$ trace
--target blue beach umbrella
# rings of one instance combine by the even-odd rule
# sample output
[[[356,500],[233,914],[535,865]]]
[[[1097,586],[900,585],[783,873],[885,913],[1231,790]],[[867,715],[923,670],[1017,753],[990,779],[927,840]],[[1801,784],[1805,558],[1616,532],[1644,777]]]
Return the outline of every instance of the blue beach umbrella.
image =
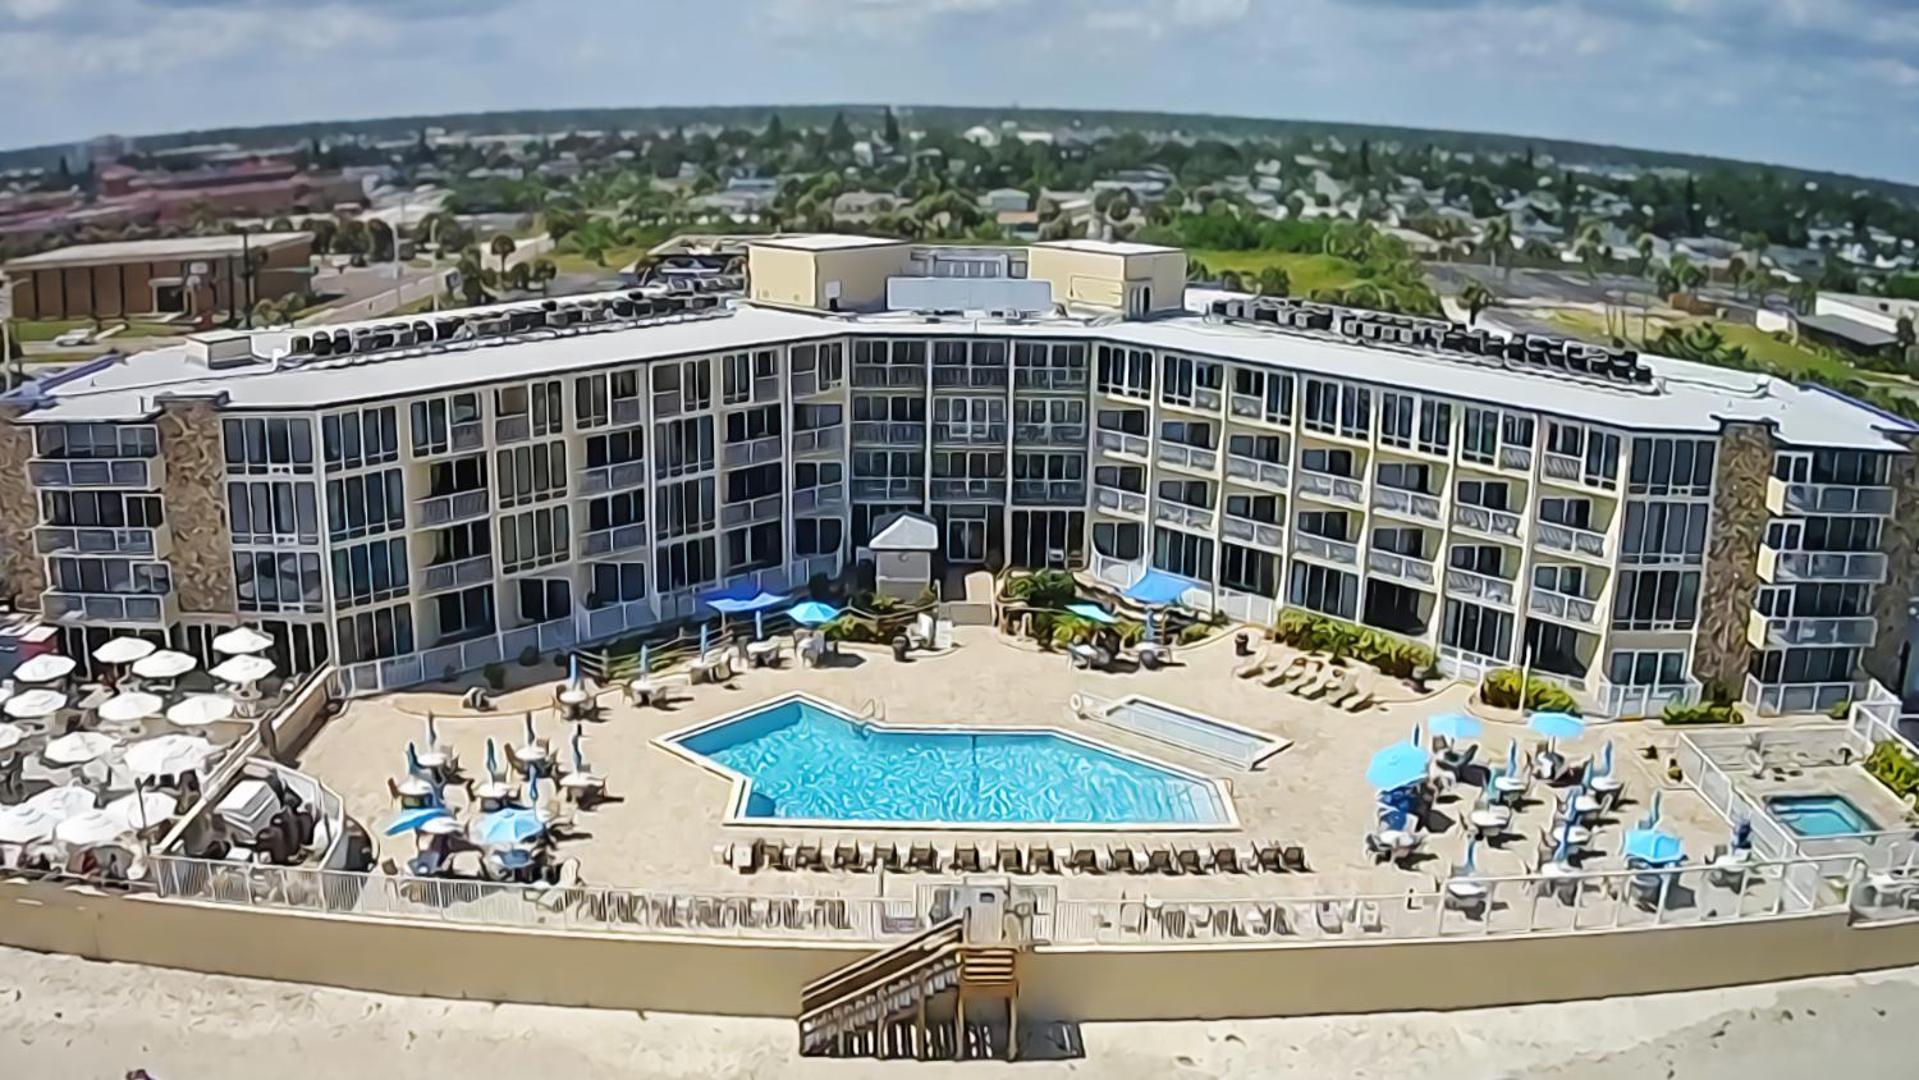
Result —
[[[1528,725],[1531,730],[1550,739],[1575,738],[1582,734],[1585,729],[1584,723],[1576,717],[1564,712],[1542,712],[1531,715]]]
[[[1610,776],[1613,768],[1613,743],[1608,739],[1603,748],[1599,770],[1599,775]]]
[[[698,655],[704,657],[708,650],[709,638],[709,627],[703,622],[700,627]]]
[[[1459,868],[1459,873],[1463,875],[1470,875],[1476,872],[1476,850],[1479,839],[1475,836],[1469,839],[1462,862]]]
[[[436,805],[404,811],[389,824],[385,831],[385,836],[392,837],[418,831],[430,821],[450,816],[443,806]]]
[[[639,660],[639,672],[642,677],[650,676],[650,643],[643,642],[640,649]]]
[[[1641,828],[1629,832],[1625,838],[1622,854],[1629,860],[1641,862],[1649,866],[1668,866],[1676,864],[1683,859],[1682,842],[1677,836],[1654,829]]]
[[[521,808],[513,808],[493,812],[481,819],[474,831],[473,838],[475,842],[485,846],[504,847],[524,844],[545,832],[545,827],[533,810]]]
[[[757,609],[753,612],[754,622],[754,636],[756,641],[761,640],[764,636],[764,629],[763,625],[764,609]]]
[[[816,601],[807,601],[796,605],[789,609],[787,613],[795,622],[807,626],[819,626],[830,622],[839,617],[841,610],[831,605]]]
[[[1096,604],[1081,602],[1067,605],[1065,610],[1074,615],[1102,625],[1113,625],[1117,623],[1117,619],[1110,613],[1103,608]]]
[[[409,741],[406,747],[406,764],[408,775],[422,776],[424,772],[418,758],[415,742]]]
[[[1517,740],[1510,742],[1504,770],[1506,775],[1517,775],[1518,765],[1518,757]]]
[[[1475,739],[1483,732],[1483,726],[1479,720],[1463,713],[1450,713],[1429,718],[1428,727],[1433,735],[1455,740]]]
[[[1655,827],[1659,820],[1661,809],[1661,789],[1654,789],[1650,800],[1647,815],[1640,821],[1640,829],[1651,829]]]
[[[1397,743],[1376,753],[1370,761],[1365,777],[1368,784],[1379,790],[1390,790],[1417,782],[1426,776],[1430,759],[1427,751],[1415,743]]]
[[[579,680],[579,659],[577,654],[569,654],[568,679],[569,684],[578,684]]]

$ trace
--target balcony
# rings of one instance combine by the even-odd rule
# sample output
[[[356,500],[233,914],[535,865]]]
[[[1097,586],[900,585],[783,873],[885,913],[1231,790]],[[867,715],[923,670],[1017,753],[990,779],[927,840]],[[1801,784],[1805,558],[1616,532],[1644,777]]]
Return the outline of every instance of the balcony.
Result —
[[[639,398],[616,398],[611,401],[610,415],[612,424],[616,426],[625,426],[642,422],[642,406]]]
[[[1087,485],[1083,480],[1030,480],[1014,480],[1012,484],[1012,499],[1015,505],[1063,506],[1082,507],[1086,501]]]
[[[941,445],[1004,447],[1007,439],[1007,426],[1003,423],[989,423],[977,424],[969,423],[935,422],[932,429],[934,443]]]
[[[494,430],[496,443],[502,445],[523,441],[531,437],[531,429],[530,418],[526,415],[513,415],[496,418]]]
[[[783,443],[780,436],[773,435],[742,442],[730,442],[722,448],[722,462],[727,467],[738,467],[762,464],[779,460],[783,454]]]
[[[777,492],[746,501],[725,503],[722,507],[720,518],[723,528],[778,520],[782,515],[783,496]],[[588,554],[594,554],[589,549]]]
[[[1007,480],[991,478],[934,478],[931,482],[931,498],[941,501],[989,502],[1004,502],[1007,494]]]
[[[39,555],[89,555],[164,558],[171,553],[171,535],[169,527],[78,527],[43,525],[34,530],[35,549]]]
[[[1544,550],[1605,562],[1607,556],[1605,535],[1597,532],[1540,520],[1536,533],[1536,545]]]
[[[29,478],[35,488],[48,489],[88,488],[143,490],[159,490],[165,484],[165,468],[163,458],[77,458],[41,459],[28,461]]]
[[[1894,491],[1890,487],[1792,483],[1774,477],[1768,479],[1767,506],[1773,515],[1856,515],[1885,516],[1891,514],[1895,501]]]
[[[989,388],[1004,389],[1008,384],[1008,374],[1004,367],[965,368],[936,366],[933,370],[933,384],[935,388]]]
[[[1436,570],[1431,562],[1386,551],[1370,551],[1367,563],[1369,572],[1380,578],[1430,589],[1436,586]]]
[[[1298,478],[1300,495],[1324,501],[1357,508],[1364,506],[1364,486],[1359,480],[1301,468]]]
[[[1087,444],[1088,426],[1083,424],[1018,424],[1014,430],[1014,441],[1016,449],[1047,447],[1079,449]]]
[[[1284,417],[1267,415],[1263,398],[1255,395],[1231,394],[1228,400],[1230,415],[1235,419],[1279,426],[1285,426],[1289,421]]]
[[[1155,520],[1162,523],[1210,534],[1213,530],[1214,511],[1201,507],[1190,506],[1180,503],[1162,501],[1157,504]]]
[[[1144,518],[1148,509],[1148,500],[1145,494],[1102,485],[1095,485],[1093,489],[1093,503],[1096,508],[1115,514],[1140,518]]]
[[[1533,462],[1533,452],[1531,448],[1519,446],[1500,446],[1498,453],[1498,468],[1510,471],[1530,474]]]
[[[1358,550],[1355,544],[1295,531],[1294,538],[1294,551],[1297,555],[1344,567],[1358,567]]]
[[[1059,369],[1028,367],[1016,367],[1014,371],[1014,386],[1018,389],[1084,394],[1088,386],[1089,380],[1085,369]]]
[[[1437,497],[1419,492],[1383,486],[1374,489],[1374,509],[1383,514],[1429,524],[1438,524],[1443,520],[1440,501]]]
[[[1514,606],[1514,583],[1500,578],[1472,571],[1449,567],[1446,572],[1445,585],[1448,595],[1453,598],[1476,600],[1508,608]]]
[[[900,502],[919,502],[922,498],[924,488],[922,479],[903,477],[885,478],[855,478],[852,482],[852,495],[855,500]]]
[[[1595,694],[1600,714],[1612,718],[1659,717],[1669,705],[1692,705],[1699,701],[1704,691],[1701,683],[1691,678],[1677,684],[1639,685],[1615,684],[1601,677]]]
[[[1882,584],[1888,577],[1888,557],[1880,552],[1835,552],[1781,551],[1761,546],[1759,557],[1759,577],[1769,584],[1817,583],[1821,582]]]
[[[924,423],[909,422],[857,421],[852,424],[852,437],[856,446],[908,447],[919,448],[924,445],[926,430]]]
[[[845,486],[839,482],[810,488],[797,489],[792,493],[794,514],[825,511],[839,511],[845,504]]]
[[[1283,552],[1284,548],[1284,530],[1281,525],[1229,515],[1222,518],[1222,534],[1225,539]]]
[[[1804,646],[1863,647],[1872,645],[1876,635],[1876,621],[1871,617],[1770,617],[1754,609],[1749,615],[1747,641],[1755,648],[1768,649]]]
[[[793,398],[798,399],[836,390],[840,384],[831,381],[823,385],[817,371],[794,372],[790,376],[790,392]]]
[[[1858,699],[1866,691],[1867,683],[1848,681],[1817,683],[1763,683],[1749,674],[1745,680],[1742,702],[1763,717],[1805,714],[1825,714],[1839,703]]]
[[[1158,452],[1158,461],[1166,465],[1211,475],[1217,471],[1220,454],[1216,450],[1176,443],[1161,442]]]
[[[1095,432],[1095,444],[1098,449],[1111,454],[1145,461],[1150,455],[1150,440],[1145,436],[1104,429]]]
[[[463,522],[486,516],[490,511],[490,492],[486,489],[478,489],[446,495],[416,500],[414,527],[435,527]]]
[[[1227,478],[1252,486],[1257,486],[1282,494],[1289,488],[1290,470],[1287,465],[1248,457],[1227,454],[1225,470]]]
[[[1532,614],[1584,630],[1595,630],[1600,629],[1596,603],[1587,599],[1535,586],[1529,593],[1528,611]]]
[[[1452,524],[1458,528],[1496,538],[1516,540],[1521,530],[1521,519],[1510,512],[1466,504],[1458,504],[1453,507]]]
[[[926,379],[924,368],[919,366],[880,366],[855,364],[852,373],[852,383],[854,387],[869,388],[924,388]]]
[[[647,476],[645,461],[631,461],[583,470],[580,474],[579,494],[583,496],[599,495],[641,487],[645,484]]]
[[[678,417],[688,411],[681,392],[676,389],[658,392],[652,394],[652,414],[656,421]]]
[[[1220,414],[1224,401],[1221,390],[1202,387],[1194,387],[1189,400],[1180,400],[1163,394],[1161,401],[1163,406],[1178,410],[1193,411],[1215,416]]]
[[[1542,473],[1547,479],[1576,484],[1581,483],[1584,473],[1584,460],[1578,457],[1556,453],[1548,452],[1543,456]]]
[[[425,595],[478,585],[492,580],[494,575],[491,555],[479,555],[459,560],[429,565],[422,572],[420,593]]]
[[[580,549],[581,556],[585,558],[600,557],[645,548],[648,538],[647,526],[643,521],[586,532],[582,537]],[[774,496],[775,514],[778,512],[778,497]]]
[[[177,602],[173,594],[108,594],[63,592],[50,590],[42,594],[42,617],[47,622],[65,624],[106,624],[153,628],[166,628],[178,620]]]
[[[435,445],[432,432],[415,430],[413,446],[413,455],[416,460],[427,460],[453,454],[467,453],[480,449],[485,442],[484,425],[479,419],[453,424],[448,428],[446,442]]]
[[[846,433],[843,426],[833,426],[815,429],[795,431],[792,436],[792,451],[795,455],[817,453],[836,453],[844,448]]]

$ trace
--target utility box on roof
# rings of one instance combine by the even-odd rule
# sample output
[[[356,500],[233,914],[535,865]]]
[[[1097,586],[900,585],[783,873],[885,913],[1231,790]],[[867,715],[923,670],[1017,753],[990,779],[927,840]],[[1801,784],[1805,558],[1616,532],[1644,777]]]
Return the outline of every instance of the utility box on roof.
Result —
[[[1029,250],[1029,278],[1050,283],[1053,300],[1072,310],[1113,312],[1131,319],[1183,308],[1187,256],[1180,249],[1144,244],[1085,240],[1068,240],[1035,244]]]
[[[910,250],[905,242],[879,238],[825,234],[763,238],[748,245],[749,297],[755,302],[777,306],[826,311],[869,312],[885,310],[888,280],[906,272]]]

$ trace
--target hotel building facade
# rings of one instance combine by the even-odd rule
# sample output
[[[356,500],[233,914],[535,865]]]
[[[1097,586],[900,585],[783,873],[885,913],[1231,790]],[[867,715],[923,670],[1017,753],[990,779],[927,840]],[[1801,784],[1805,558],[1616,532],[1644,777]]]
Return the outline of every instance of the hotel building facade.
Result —
[[[1827,391],[1745,373],[1333,309],[1188,290],[1179,251],[1076,240],[1021,249],[946,248],[849,237],[772,238],[751,247],[748,295],[738,300],[628,292],[342,327],[202,335],[175,347],[93,363],[0,398],[0,570],[15,605],[59,627],[76,657],[111,634],[142,633],[204,655],[211,635],[242,621],[267,629],[288,669],[333,668],[352,692],[393,688],[696,616],[700,594],[741,581],[780,591],[841,572],[879,525],[903,510],[935,519],[947,565],[1070,566],[1122,587],[1152,566],[1194,579],[1185,603],[1256,624],[1298,607],[1423,642],[1454,675],[1529,664],[1609,715],[1651,714],[1715,681],[1763,713],[1817,711],[1881,685],[1903,688],[1919,503],[1913,426]]]

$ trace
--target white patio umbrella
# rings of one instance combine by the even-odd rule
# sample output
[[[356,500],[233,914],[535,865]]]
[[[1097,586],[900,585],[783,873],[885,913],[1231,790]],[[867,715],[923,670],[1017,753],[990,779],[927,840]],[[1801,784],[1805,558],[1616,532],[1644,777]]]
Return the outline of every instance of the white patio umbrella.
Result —
[[[109,803],[103,808],[106,813],[118,816],[134,831],[141,831],[169,820],[176,815],[176,802],[174,798],[158,792],[146,791],[126,795]]]
[[[136,777],[148,777],[174,775],[194,770],[215,752],[215,747],[203,737],[177,734],[166,734],[144,740],[127,747],[124,758],[127,769]]]
[[[53,715],[67,706],[68,698],[64,693],[44,688],[35,688],[17,694],[0,706],[7,716],[24,720],[43,719]]]
[[[86,847],[113,842],[132,831],[127,822],[120,816],[100,809],[86,811],[61,821],[56,825],[54,835],[56,840],[75,847]]]
[[[157,647],[149,641],[139,638],[121,636],[110,639],[94,650],[92,654],[94,659],[104,664],[121,665],[132,663],[154,653]]]
[[[160,650],[134,661],[131,671],[138,677],[153,679],[168,679],[177,678],[193,670],[198,664],[196,658],[188,654],[170,650]]]
[[[17,745],[25,739],[27,732],[13,724],[0,722],[0,753],[8,750]]]
[[[209,672],[214,678],[240,686],[247,686],[274,673],[276,667],[270,659],[253,655],[235,655],[215,666]]]
[[[46,789],[29,798],[22,806],[29,807],[58,821],[95,808],[99,802],[93,790],[77,785],[69,784]]]
[[[104,756],[118,744],[118,740],[111,736],[99,732],[79,731],[63,735],[48,742],[42,753],[46,760],[55,764],[74,765],[90,762]]]
[[[115,723],[135,721],[160,715],[164,707],[163,699],[153,694],[139,691],[126,691],[118,694],[99,705],[96,712],[100,720]]]
[[[212,640],[211,645],[214,651],[227,655],[236,656],[261,652],[273,646],[273,640],[261,632],[250,627],[242,626],[218,635]]]
[[[171,723],[184,727],[198,727],[205,726],[231,718],[235,710],[235,705],[231,698],[218,694],[191,695],[166,709],[166,717]]]
[[[29,658],[14,669],[13,677],[20,682],[30,684],[51,682],[65,677],[75,669],[76,663],[71,657],[50,653],[44,653]]]
[[[0,843],[27,844],[51,839],[60,820],[37,807],[23,804],[0,808]]]

